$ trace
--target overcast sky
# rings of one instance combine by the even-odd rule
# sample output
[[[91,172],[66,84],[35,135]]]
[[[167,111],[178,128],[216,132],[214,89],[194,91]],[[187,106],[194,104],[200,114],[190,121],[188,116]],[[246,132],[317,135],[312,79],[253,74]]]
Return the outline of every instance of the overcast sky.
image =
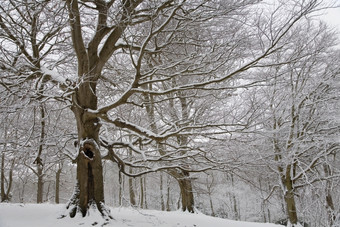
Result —
[[[332,26],[336,27],[340,33],[340,7],[337,8],[334,8],[326,10],[325,14],[323,16],[324,20]],[[336,0],[337,4],[340,5],[340,0]]]

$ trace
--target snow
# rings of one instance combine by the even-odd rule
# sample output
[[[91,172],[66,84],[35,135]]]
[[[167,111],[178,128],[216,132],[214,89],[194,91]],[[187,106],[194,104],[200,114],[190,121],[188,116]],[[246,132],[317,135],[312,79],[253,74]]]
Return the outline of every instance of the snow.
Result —
[[[90,209],[88,217],[84,218],[78,215],[74,218],[64,217],[66,218],[60,218],[61,214],[65,214],[65,205],[43,204],[12,204],[0,203],[0,227],[41,227],[45,226],[54,227],[69,227],[82,226],[86,227],[91,226],[120,227],[129,227],[133,226],[140,227],[216,227],[277,227],[282,226],[268,223],[261,223],[241,222],[207,216],[201,213],[192,214],[179,211],[166,212],[162,211],[137,209],[129,207],[125,208],[121,207],[117,208],[110,208],[113,219],[108,223],[101,217],[98,211]]]
[[[56,70],[51,70],[45,67],[41,67],[41,70],[43,74],[49,75],[53,78],[52,79],[58,82],[63,84],[64,82],[65,84],[66,79],[61,76]]]
[[[85,144],[92,144],[90,145],[94,146],[95,151],[96,150],[100,150],[99,147],[99,146],[95,140],[91,138],[85,138],[81,139],[80,143],[80,147],[84,147]]]

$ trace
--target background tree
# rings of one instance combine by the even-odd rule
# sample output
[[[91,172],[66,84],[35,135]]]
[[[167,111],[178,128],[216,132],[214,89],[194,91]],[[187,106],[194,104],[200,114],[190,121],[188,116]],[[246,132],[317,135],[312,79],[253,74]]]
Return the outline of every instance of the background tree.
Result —
[[[298,27],[290,41],[293,45],[282,52],[278,52],[277,56],[286,60],[275,60],[275,62],[288,62],[283,65],[273,64],[274,66],[261,71],[261,75],[267,78],[266,82],[269,86],[256,89],[257,102],[261,107],[262,114],[260,119],[262,125],[253,132],[261,134],[263,145],[258,145],[259,153],[266,161],[271,171],[278,175],[280,189],[283,196],[289,222],[293,225],[298,225],[298,214],[296,198],[300,188],[326,179],[317,170],[330,155],[337,152],[339,144],[335,138],[333,129],[338,128],[338,121],[333,118],[329,111],[336,106],[338,96],[334,82],[339,74],[327,63],[331,61],[326,56],[334,57],[331,49],[334,39],[332,34],[326,32],[324,25],[316,26],[312,23],[305,27],[309,32],[303,32],[303,28]],[[273,158],[272,162],[267,161],[267,158]],[[262,151],[271,151],[267,155]],[[299,32],[304,34],[300,36]]]

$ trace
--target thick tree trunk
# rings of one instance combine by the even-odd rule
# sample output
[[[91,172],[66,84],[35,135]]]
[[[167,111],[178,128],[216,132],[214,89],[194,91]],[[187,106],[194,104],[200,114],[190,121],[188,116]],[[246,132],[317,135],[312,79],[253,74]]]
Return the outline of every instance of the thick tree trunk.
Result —
[[[5,184],[5,166],[4,168],[5,162],[5,153],[3,152],[1,156],[1,202],[8,202],[10,199],[10,193],[12,182],[12,175],[14,163],[13,161],[12,166],[10,170],[9,177],[9,182],[7,186],[7,190],[6,191]]]
[[[91,205],[96,205],[97,208],[105,218],[110,217],[109,210],[105,208],[104,201],[104,192],[103,171],[101,154],[99,148],[99,137],[100,123],[98,118],[91,115],[87,112],[88,109],[93,110],[97,109],[96,85],[94,77],[89,76],[87,79],[92,82],[83,82],[73,97],[73,105],[72,109],[75,115],[77,121],[78,137],[78,147],[77,168],[77,182],[75,192],[67,207],[68,208],[73,207],[70,211],[70,216],[74,217],[78,211],[81,213],[83,217],[86,215],[88,210]]]
[[[83,217],[86,216],[88,209],[91,205],[96,205],[101,214],[106,217],[107,215],[109,218],[109,212],[104,206],[104,194],[103,173],[102,162],[100,154],[99,149],[96,142],[90,139],[86,139],[81,145],[79,149],[79,154],[77,160],[77,183],[75,193],[68,207],[71,205],[74,205],[70,212],[70,216],[74,217],[78,211],[81,213]]]
[[[3,150],[1,156],[1,170],[0,177],[1,197],[0,195],[1,202],[9,202],[11,199],[11,191],[13,180],[13,172],[15,163],[15,159],[14,158],[11,162],[11,165],[9,171],[9,175],[7,181],[6,180],[5,172],[5,151],[7,150]],[[7,132],[6,128],[5,127],[5,132]],[[5,185],[5,181],[8,183],[6,184]]]
[[[180,197],[182,207],[180,208],[184,211],[189,211],[190,213],[194,213],[194,197],[192,184],[192,180],[190,177],[190,172],[182,170],[178,170],[178,171],[170,169],[169,171],[168,169],[168,173],[176,179],[179,185],[181,198]],[[169,204],[167,204],[167,209],[169,209]],[[169,197],[167,202],[168,203],[169,201]]]
[[[103,202],[104,202],[103,185],[102,165],[99,150],[95,146],[97,145],[90,143],[86,143],[81,150],[79,157],[78,155],[77,176],[80,190],[79,197],[80,202],[79,206],[84,217],[87,209],[91,203],[95,203],[100,210]]]
[[[192,181],[190,177],[190,173],[187,171],[182,170],[179,177],[179,185],[181,190],[182,196],[182,210],[185,211],[189,211],[190,213],[194,213],[194,198],[192,185]],[[181,105],[181,119],[187,121],[189,118],[189,114],[188,101],[187,101],[185,92],[179,92],[178,94],[180,98],[179,98]],[[188,142],[188,137],[186,136],[178,136],[177,138],[179,146],[187,146]],[[184,152],[182,152],[182,156],[183,155],[187,154]]]
[[[328,216],[328,220],[329,226],[333,226],[334,222],[335,222],[336,218],[334,207],[334,205],[331,193],[330,192],[326,190],[326,207]]]
[[[182,210],[185,211],[189,211],[190,213],[194,213],[194,198],[193,194],[192,183],[190,177],[189,172],[185,171],[182,171],[181,175],[183,175],[181,177],[177,179],[179,184],[181,194],[182,206]]]
[[[298,220],[296,206],[294,193],[293,182],[291,178],[291,170],[292,166],[290,164],[287,168],[286,173],[284,178],[283,176],[282,182],[285,188],[284,194],[284,198],[286,206],[286,210],[289,222],[293,225],[297,225],[298,224]]]
[[[287,191],[284,196],[285,202],[286,202],[286,206],[288,218],[291,224],[297,224],[298,221],[296,208],[294,194],[292,190],[287,190]]]

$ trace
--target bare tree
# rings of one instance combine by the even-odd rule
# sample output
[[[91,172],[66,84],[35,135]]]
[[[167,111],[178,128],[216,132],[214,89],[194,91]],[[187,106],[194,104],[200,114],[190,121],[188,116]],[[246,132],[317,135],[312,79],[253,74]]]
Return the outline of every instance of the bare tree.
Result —
[[[1,77],[0,84],[10,97],[14,94],[29,102],[35,99],[41,102],[52,99],[61,101],[73,111],[77,127],[77,151],[74,160],[77,164],[77,183],[75,192],[68,205],[71,218],[79,212],[85,217],[90,206],[94,204],[106,219],[110,218],[109,211],[105,206],[101,145],[109,151],[105,158],[118,163],[121,171],[130,176],[139,176],[145,173],[166,169],[174,174],[182,188],[182,205],[189,211],[193,210],[193,199],[190,172],[200,171],[212,168],[204,165],[203,160],[208,160],[200,149],[194,146],[190,136],[202,133],[210,134],[214,130],[221,129],[218,133],[226,133],[231,125],[224,122],[196,122],[194,118],[190,119],[189,102],[197,94],[208,95],[196,92],[223,91],[233,89],[228,82],[233,78],[247,78],[247,73],[258,67],[266,67],[273,64],[269,59],[289,43],[286,38],[292,28],[318,6],[318,1],[289,2],[285,4],[287,18],[277,17],[281,8],[266,12],[258,1],[221,1],[133,0],[113,1],[95,0],[35,1],[27,3],[17,0],[0,3],[1,9],[0,23],[1,29],[1,68],[5,76]],[[148,121],[136,121],[142,117],[148,104],[144,97],[154,98],[159,108],[174,101],[173,109],[182,108],[181,116],[174,125],[171,120],[158,114],[159,122],[157,132]],[[128,148],[134,152],[135,161],[129,161],[118,150]],[[139,117],[129,119],[123,109],[128,106],[136,113],[140,113]],[[124,170],[126,165],[145,171],[130,174]],[[150,56],[157,57],[159,61],[150,67]],[[197,157],[196,165],[190,167],[190,161]],[[104,134],[104,127],[113,131]],[[68,27],[64,26],[67,12]],[[163,144],[167,152],[161,152]],[[114,135],[119,135],[119,140],[115,139]],[[278,65],[286,62],[278,61]]]
[[[268,87],[257,89],[258,103],[263,111],[260,119],[262,126],[258,126],[255,132],[263,135],[263,143],[270,142],[271,147],[262,144],[260,153],[266,150],[272,151],[268,157],[273,159],[268,167],[280,177],[279,186],[272,189],[280,188],[283,195],[288,220],[293,225],[297,225],[299,221],[296,198],[299,188],[327,179],[316,172],[318,168],[329,155],[338,152],[339,144],[333,139],[334,133],[339,127],[338,123],[333,120],[328,107],[336,105],[338,98],[334,81],[338,74],[329,63],[333,61],[328,59],[324,55],[335,56],[332,51],[333,39],[332,34],[326,32],[324,25],[316,26],[311,23],[307,26],[310,35],[306,38],[305,33],[299,37],[298,30],[294,34],[295,38],[290,40],[294,43],[294,49],[289,48],[275,57],[286,59],[287,65],[276,65],[261,72],[264,76],[268,75]],[[276,58],[275,62],[282,62]],[[267,156],[263,153],[262,158]]]

